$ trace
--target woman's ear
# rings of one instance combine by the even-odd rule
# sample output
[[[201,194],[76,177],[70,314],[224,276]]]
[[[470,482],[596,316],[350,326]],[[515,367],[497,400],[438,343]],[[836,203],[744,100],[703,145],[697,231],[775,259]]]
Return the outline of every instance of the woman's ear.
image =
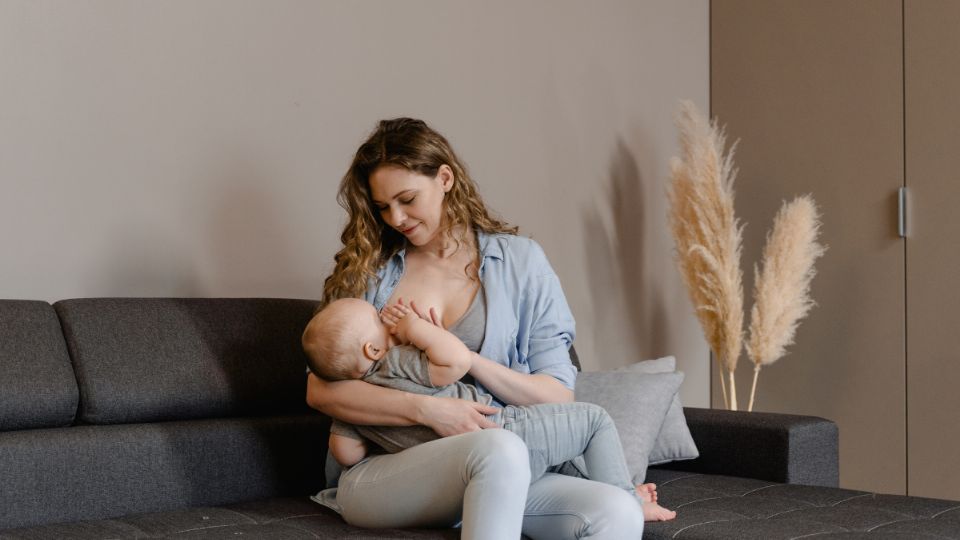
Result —
[[[449,192],[453,187],[455,179],[452,169],[449,165],[444,164],[439,167],[437,177],[444,192]]]
[[[365,356],[369,359],[373,361],[378,361],[383,358],[386,352],[386,347],[379,347],[375,345],[371,342],[366,342],[363,346],[363,352]]]

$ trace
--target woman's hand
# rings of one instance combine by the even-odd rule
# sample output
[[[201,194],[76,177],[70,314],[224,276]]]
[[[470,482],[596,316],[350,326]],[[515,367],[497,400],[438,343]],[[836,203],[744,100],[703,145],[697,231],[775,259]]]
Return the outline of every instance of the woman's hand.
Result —
[[[443,397],[424,400],[425,405],[421,410],[421,423],[432,429],[442,437],[452,436],[498,426],[484,415],[493,415],[500,410],[496,407],[460,399]]]

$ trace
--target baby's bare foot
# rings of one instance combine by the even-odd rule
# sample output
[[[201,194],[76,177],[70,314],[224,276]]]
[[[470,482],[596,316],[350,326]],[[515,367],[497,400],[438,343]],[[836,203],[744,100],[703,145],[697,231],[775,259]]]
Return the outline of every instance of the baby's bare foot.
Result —
[[[676,516],[676,512],[662,507],[654,502],[642,503],[642,508],[645,520],[646,521],[666,521],[674,519]]]
[[[656,489],[656,484],[650,483],[645,484],[636,485],[635,489],[638,496],[645,502],[657,502],[658,496]]]

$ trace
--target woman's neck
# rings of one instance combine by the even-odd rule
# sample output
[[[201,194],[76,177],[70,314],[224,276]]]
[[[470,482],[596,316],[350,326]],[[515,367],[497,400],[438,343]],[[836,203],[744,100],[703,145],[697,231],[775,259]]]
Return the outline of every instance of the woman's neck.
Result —
[[[466,227],[461,227],[457,229],[450,231],[451,234],[440,233],[430,242],[422,246],[408,246],[407,253],[415,253],[421,256],[440,259],[449,259],[459,255],[463,255],[467,254],[472,258],[477,245],[474,231],[467,231]]]

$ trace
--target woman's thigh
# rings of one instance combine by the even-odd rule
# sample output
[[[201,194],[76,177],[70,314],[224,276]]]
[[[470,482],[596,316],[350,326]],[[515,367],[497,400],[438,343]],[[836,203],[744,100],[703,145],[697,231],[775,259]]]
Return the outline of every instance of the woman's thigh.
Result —
[[[521,510],[529,481],[529,466],[525,447],[519,438],[504,430],[484,430],[478,432],[443,438],[412,447],[399,453],[376,456],[343,472],[338,485],[337,501],[347,522],[357,526],[373,528],[432,527],[452,527],[462,520],[471,522],[500,514],[516,514],[516,528],[520,526]],[[466,488],[472,481],[475,485],[474,492],[482,491],[481,497],[470,495],[469,506],[483,516],[463,516]],[[518,499],[510,502],[510,497],[494,497],[495,492],[517,493]],[[501,505],[508,505],[517,509],[507,508]]]
[[[635,497],[618,487],[584,479],[552,473],[548,473],[529,487],[523,525],[523,534],[535,540],[615,539],[624,540],[641,538],[644,524],[642,509],[640,503]]]

